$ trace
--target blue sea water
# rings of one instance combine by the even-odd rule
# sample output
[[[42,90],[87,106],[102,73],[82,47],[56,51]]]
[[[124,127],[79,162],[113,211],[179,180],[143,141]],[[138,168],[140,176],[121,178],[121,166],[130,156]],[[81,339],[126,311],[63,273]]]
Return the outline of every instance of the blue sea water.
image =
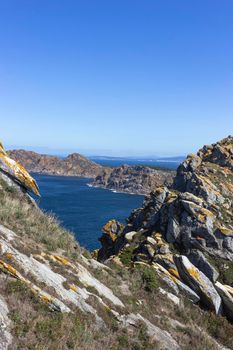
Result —
[[[131,166],[134,165],[152,166],[155,167],[173,169],[177,169],[178,165],[184,160],[184,157],[179,157],[169,158],[159,159],[141,158],[135,159],[137,158],[127,158],[121,157],[123,158],[112,157],[114,158],[106,157],[94,156],[88,158],[91,159],[91,160],[104,166],[109,166],[113,167],[123,165],[121,164],[126,164]]]
[[[52,176],[33,174],[40,188],[41,196],[39,200],[39,206],[47,212],[51,212],[55,214],[62,224],[65,227],[73,232],[80,245],[85,247],[90,250],[100,247],[98,239],[101,235],[101,228],[108,220],[114,218],[122,222],[126,219],[132,210],[142,205],[143,200],[143,196],[118,193],[103,189],[86,186],[91,180],[75,177]]]
[[[92,180],[75,177],[52,176],[33,174],[40,188],[41,196],[39,200],[39,206],[47,212],[51,212],[55,214],[64,227],[73,232],[80,244],[90,250],[100,247],[98,239],[101,235],[101,227],[109,220],[114,218],[123,223],[132,210],[141,206],[144,198],[143,196],[120,193],[115,193],[111,191],[87,186]],[[100,164],[111,166],[116,166],[126,163],[130,165],[146,164],[144,160],[128,159],[111,159],[97,159]],[[147,159],[147,164],[175,169],[180,162],[174,160],[163,162],[153,160],[150,164]]]

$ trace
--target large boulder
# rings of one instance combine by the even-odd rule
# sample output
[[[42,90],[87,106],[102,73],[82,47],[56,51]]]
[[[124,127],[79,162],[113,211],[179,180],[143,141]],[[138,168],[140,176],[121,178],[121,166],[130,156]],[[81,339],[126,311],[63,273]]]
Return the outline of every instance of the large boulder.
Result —
[[[227,316],[233,321],[233,288],[227,285],[224,285],[219,282],[216,282],[215,286],[217,290],[223,301],[223,304],[224,310]]]
[[[203,253],[198,250],[192,250],[192,251],[188,256],[189,260],[202,272],[213,282],[217,282],[216,281],[219,276],[219,272],[210,264],[206,258]]]
[[[221,299],[215,288],[213,284],[208,277],[194,266],[189,260],[186,256],[180,256],[176,255],[174,258],[179,274],[182,280],[194,291],[198,294],[200,298],[202,303],[207,307],[213,310],[218,314],[221,312]]]
[[[29,173],[25,170],[26,169],[14,160],[9,157],[4,148],[2,144],[0,142],[0,172],[7,176],[26,190],[30,191],[39,196],[39,189],[37,184],[33,177],[29,175]]]

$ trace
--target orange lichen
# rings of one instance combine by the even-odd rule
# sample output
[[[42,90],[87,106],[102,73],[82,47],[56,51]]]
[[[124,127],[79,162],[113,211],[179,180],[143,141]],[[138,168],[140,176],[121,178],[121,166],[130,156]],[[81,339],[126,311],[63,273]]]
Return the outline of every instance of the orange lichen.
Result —
[[[102,230],[104,233],[108,233],[111,232],[112,225],[115,224],[116,224],[116,220],[112,219],[114,220],[110,220],[103,226]]]
[[[69,284],[69,288],[75,292],[79,291],[78,290],[78,288],[73,284]]]
[[[18,274],[16,269],[9,264],[6,263],[2,260],[0,260],[0,269],[3,271],[8,273],[17,278],[18,278]]]
[[[25,168],[15,161],[8,156],[3,147],[1,143],[0,148],[0,158],[5,165],[11,170],[17,180],[27,189],[39,196],[39,189],[37,184],[33,177],[29,175]]]
[[[173,202],[178,196],[175,192],[170,192],[167,197],[166,199],[166,203],[169,204]]]
[[[70,265],[70,264],[69,260],[63,257],[57,255],[53,255],[53,258],[60,263],[64,265]]]
[[[200,282],[201,278],[200,280],[200,275],[198,271],[195,267],[191,267],[187,269],[187,271],[191,277],[192,277]]]
[[[40,297],[43,302],[47,303],[51,303],[52,302],[52,298],[48,295],[41,295]]]
[[[113,242],[117,239],[117,235],[114,233],[110,232],[109,235],[110,237]]]
[[[180,276],[177,270],[173,268],[169,268],[168,271],[171,275],[179,279],[180,279]]]
[[[226,182],[225,185],[228,189],[230,191],[233,193],[233,184],[232,184],[228,182]]]
[[[226,235],[233,234],[233,230],[231,229],[229,229],[225,227],[220,227],[218,228],[221,234],[222,233],[224,235]]]
[[[6,256],[10,261],[13,257],[13,254],[9,252],[8,253],[7,251]]]

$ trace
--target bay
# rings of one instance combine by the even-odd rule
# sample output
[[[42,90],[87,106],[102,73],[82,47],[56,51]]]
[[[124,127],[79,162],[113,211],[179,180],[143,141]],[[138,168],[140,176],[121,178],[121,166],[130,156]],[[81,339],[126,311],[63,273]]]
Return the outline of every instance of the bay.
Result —
[[[132,210],[141,206],[143,201],[143,196],[121,193],[117,193],[107,190],[87,186],[92,180],[76,177],[54,176],[38,174],[33,174],[40,188],[41,197],[38,201],[39,207],[49,213],[54,213],[64,227],[73,232],[80,245],[92,250],[101,247],[98,239],[101,235],[101,227],[109,220],[114,218],[124,223],[126,218],[128,217]]]

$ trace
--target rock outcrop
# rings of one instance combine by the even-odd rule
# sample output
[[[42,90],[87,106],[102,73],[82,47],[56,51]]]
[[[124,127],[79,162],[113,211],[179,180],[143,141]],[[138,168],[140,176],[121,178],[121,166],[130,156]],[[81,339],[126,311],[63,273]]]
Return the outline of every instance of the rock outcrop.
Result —
[[[55,350],[83,349],[87,350],[98,349],[162,349],[173,350],[193,348],[198,349],[228,350],[233,348],[233,327],[223,318],[218,321],[217,317],[192,305],[200,303],[218,314],[222,312],[230,319],[232,315],[232,287],[220,280],[222,273],[221,266],[212,267],[209,257],[226,262],[231,258],[231,223],[227,221],[220,234],[219,224],[223,225],[223,216],[217,216],[212,203],[208,206],[205,199],[189,192],[182,193],[166,187],[159,188],[147,199],[143,208],[136,210],[132,214],[126,227],[115,220],[111,220],[104,226],[101,241],[104,247],[98,252],[99,260],[109,260],[107,265],[96,260],[86,251],[79,247],[73,236],[60,226],[54,218],[43,213],[30,198],[28,191],[40,193],[36,183],[26,170],[10,159],[1,147],[0,178],[0,350],[33,349],[48,349]],[[197,232],[206,243],[198,245],[192,241],[198,240]],[[230,197],[228,192],[224,192],[223,197],[229,205]],[[221,321],[221,333],[216,332],[216,327]],[[192,303],[184,303],[183,297],[189,299]],[[228,240],[224,241],[226,235]]]
[[[91,161],[85,157],[77,153],[70,154],[66,158],[62,159],[54,156],[39,154],[35,152],[22,150],[13,150],[8,152],[9,156],[13,159],[21,164],[30,172],[35,173],[39,173],[51,175],[68,176],[77,176],[89,178],[94,178],[105,170],[106,173],[109,169]]]
[[[19,187],[24,189],[24,193],[27,189],[37,195],[39,195],[39,190],[38,186],[36,182],[23,167],[17,162],[8,156],[2,144],[0,142],[0,171],[2,175],[1,176],[9,183],[16,187],[18,186]]]
[[[164,277],[172,286],[171,279],[177,286],[181,282],[191,289],[200,299],[200,303],[204,306],[214,310],[217,314],[222,312],[232,317],[233,255],[233,213],[232,209],[233,199],[233,138],[230,136],[210,146],[205,146],[195,155],[189,155],[185,161],[180,165],[171,187],[163,186],[158,187],[145,199],[143,207],[133,211],[126,226],[120,229],[115,233],[114,240],[110,233],[111,228],[104,232],[101,238],[102,247],[98,253],[99,260],[103,261],[117,255],[124,255],[128,250],[132,264],[139,263],[150,265],[155,265],[165,269]],[[224,281],[224,287],[220,282]]]
[[[27,190],[39,195],[39,190],[35,181],[22,166],[12,160],[1,145],[0,162],[0,202],[1,206],[0,219],[0,350],[24,348],[42,349],[93,349],[93,347],[107,349],[114,336],[110,335],[106,344],[102,342],[102,334],[112,332],[112,327],[115,322],[115,333],[119,328],[119,335],[116,334],[114,342],[117,347],[120,343],[121,334],[135,334],[136,343],[141,343],[146,347],[157,342],[165,349],[179,349],[179,345],[170,333],[154,323],[138,312],[129,312],[124,295],[120,292],[120,288],[113,288],[107,283],[103,283],[100,279],[112,279],[113,270],[92,259],[90,255],[86,257],[72,236],[50,217],[41,212],[34,202],[29,199]],[[124,284],[129,299],[132,295],[126,282],[117,277],[116,284]],[[113,236],[122,227],[118,227],[116,223],[112,223]],[[143,332],[143,341],[137,334],[141,328]],[[173,296],[169,293],[170,301]],[[84,336],[88,332],[88,339]]]
[[[93,182],[91,186],[106,188],[111,190],[115,190],[119,192],[124,192],[128,193],[148,195],[152,190],[159,186],[163,185],[170,186],[172,183],[175,171],[162,169],[156,169],[144,166],[134,166],[122,165],[122,166],[115,168],[110,172],[106,171],[96,177]]]

